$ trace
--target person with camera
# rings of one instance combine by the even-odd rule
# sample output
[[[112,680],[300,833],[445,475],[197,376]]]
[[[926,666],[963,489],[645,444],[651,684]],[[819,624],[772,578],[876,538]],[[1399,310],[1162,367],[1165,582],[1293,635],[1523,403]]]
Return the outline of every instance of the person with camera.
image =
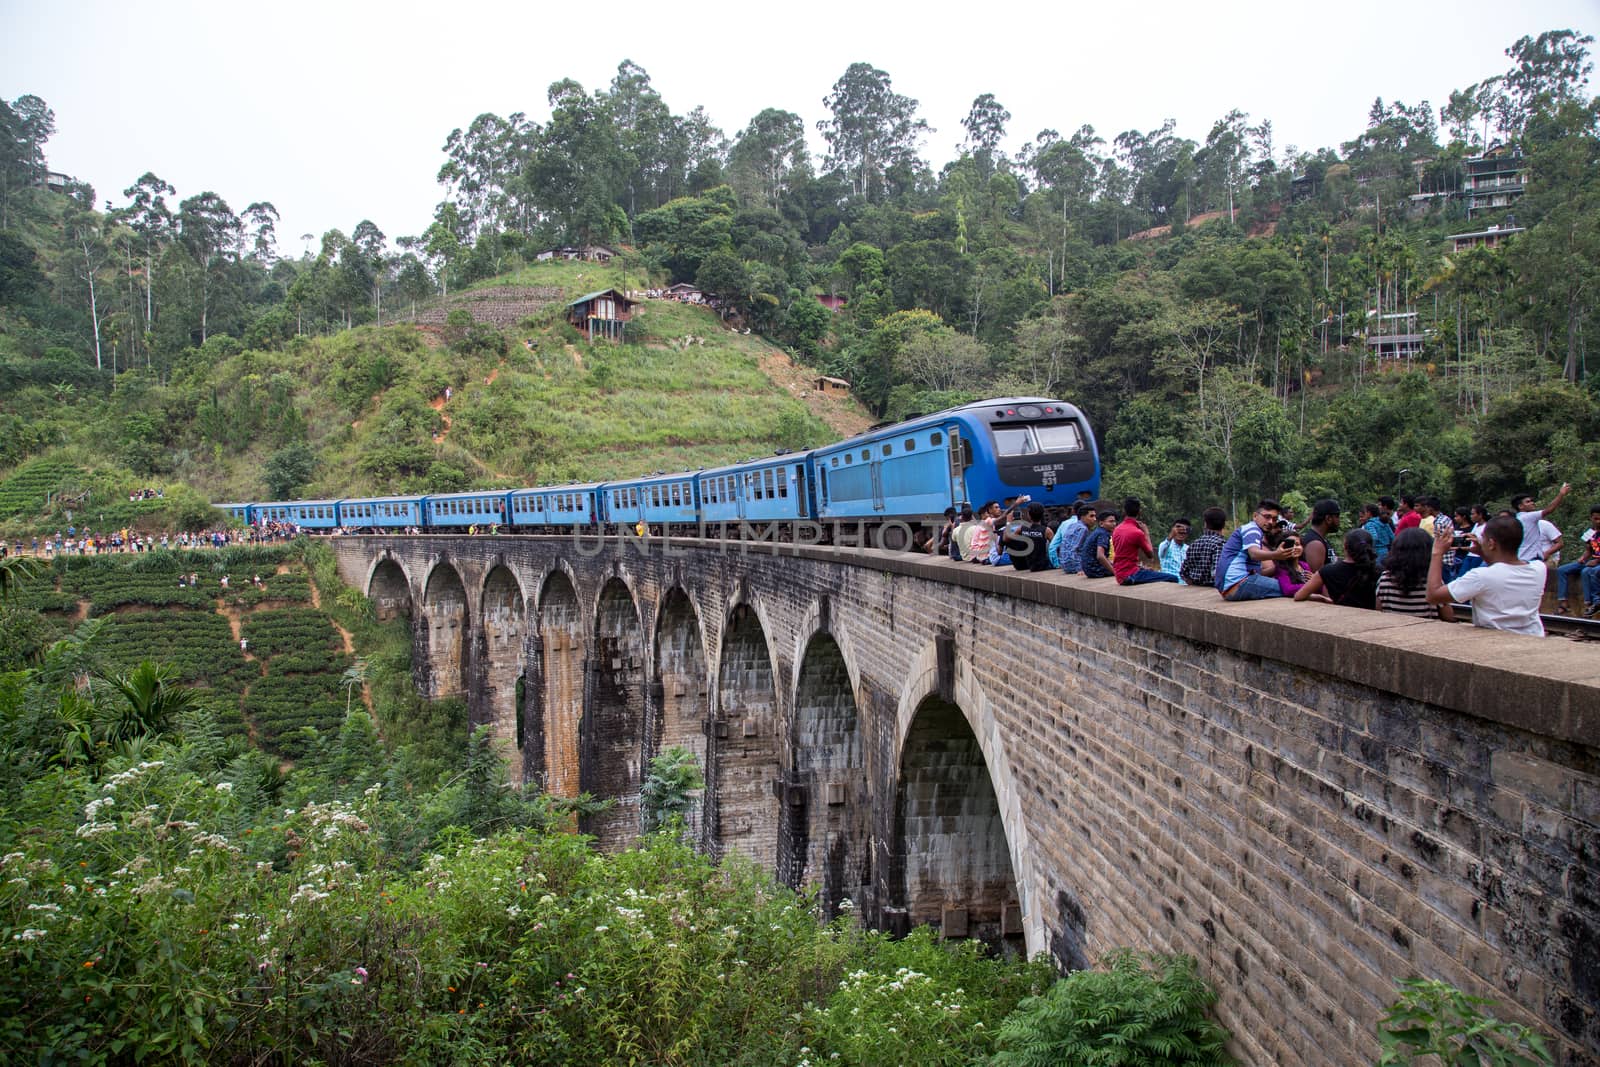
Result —
[[[1548,570],[1543,560],[1526,561],[1519,556],[1525,527],[1518,518],[1506,514],[1489,520],[1476,546],[1485,563],[1448,583],[1443,580],[1443,561],[1453,538],[1441,536],[1435,539],[1428,567],[1426,600],[1445,612],[1453,602],[1472,605],[1474,625],[1543,637],[1545,633],[1539,613]]]
[[[1159,564],[1147,528],[1140,518],[1142,503],[1136,496],[1124,499],[1124,519],[1112,532],[1112,568],[1119,585],[1130,585],[1163,582],[1178,583],[1178,574],[1139,566],[1142,559]]]

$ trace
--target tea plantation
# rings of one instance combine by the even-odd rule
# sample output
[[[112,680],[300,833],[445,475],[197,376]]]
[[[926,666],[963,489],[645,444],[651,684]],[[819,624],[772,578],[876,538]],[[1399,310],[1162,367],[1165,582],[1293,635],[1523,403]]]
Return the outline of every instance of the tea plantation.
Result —
[[[312,584],[294,545],[232,547],[222,551],[161,551],[139,554],[57,557],[39,580],[25,584],[17,600],[18,606],[52,614],[51,637],[65,636],[78,616],[105,619],[93,645],[107,670],[122,674],[147,658],[174,667],[181,682],[205,690],[222,736],[244,735],[274,755],[293,758],[306,754],[308,740],[301,728],[312,727],[327,737],[337,733],[350,696],[341,689],[341,676],[352,661],[332,620],[312,605]],[[237,635],[228,615],[237,616]]]

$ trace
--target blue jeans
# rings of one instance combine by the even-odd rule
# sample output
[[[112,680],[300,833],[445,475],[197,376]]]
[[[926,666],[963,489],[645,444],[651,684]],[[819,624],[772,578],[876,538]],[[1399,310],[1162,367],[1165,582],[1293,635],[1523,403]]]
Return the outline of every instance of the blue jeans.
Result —
[[[1143,568],[1138,568],[1128,578],[1118,583],[1124,585],[1133,585],[1164,582],[1178,582],[1178,576],[1169,573]]]
[[[1238,602],[1274,598],[1280,598],[1284,595],[1281,587],[1276,579],[1253,573],[1240,582],[1232,590],[1225,594],[1225,599],[1230,602]]]
[[[1597,599],[1596,586],[1600,579],[1600,563],[1586,567],[1581,561],[1572,561],[1557,568],[1557,599],[1563,601],[1567,600],[1570,579],[1575,576],[1579,577],[1581,590],[1585,604],[1593,603]]]

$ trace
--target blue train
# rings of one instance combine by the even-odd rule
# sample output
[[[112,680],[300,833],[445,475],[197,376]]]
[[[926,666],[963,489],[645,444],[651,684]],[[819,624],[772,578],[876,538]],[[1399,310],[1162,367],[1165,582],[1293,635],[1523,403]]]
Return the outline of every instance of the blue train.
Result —
[[[310,531],[342,529],[368,533],[412,528],[439,532],[494,527],[504,532],[616,531],[644,525],[658,533],[690,533],[704,526],[749,528],[781,538],[802,523],[841,524],[869,532],[891,523],[917,524],[942,521],[944,508],[1026,495],[1051,506],[1099,496],[1101,469],[1095,437],[1083,412],[1067,402],[1040,398],[1003,398],[981,401],[871,430],[833,445],[711,469],[597,483],[408,496],[225,504],[217,505],[243,524],[291,523]]]

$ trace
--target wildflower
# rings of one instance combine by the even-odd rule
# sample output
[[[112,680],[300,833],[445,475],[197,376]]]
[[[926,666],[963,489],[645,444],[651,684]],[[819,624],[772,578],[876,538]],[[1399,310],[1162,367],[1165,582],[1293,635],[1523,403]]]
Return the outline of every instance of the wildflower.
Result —
[[[233,789],[233,783],[229,782],[221,782],[216,785],[215,789],[217,793],[227,794],[231,793]]]
[[[83,968],[90,969],[94,968],[96,964],[96,960],[88,960],[83,963]]]
[[[606,932],[610,928],[605,925],[599,925],[594,928],[594,932],[598,934]]]
[[[28,928],[18,933],[12,935],[12,940],[25,942],[32,941],[45,937],[48,931],[41,929]]]
[[[115,805],[115,798],[109,795],[89,802],[85,807],[84,812],[86,820],[92,822],[96,820],[99,812],[102,808]]]

